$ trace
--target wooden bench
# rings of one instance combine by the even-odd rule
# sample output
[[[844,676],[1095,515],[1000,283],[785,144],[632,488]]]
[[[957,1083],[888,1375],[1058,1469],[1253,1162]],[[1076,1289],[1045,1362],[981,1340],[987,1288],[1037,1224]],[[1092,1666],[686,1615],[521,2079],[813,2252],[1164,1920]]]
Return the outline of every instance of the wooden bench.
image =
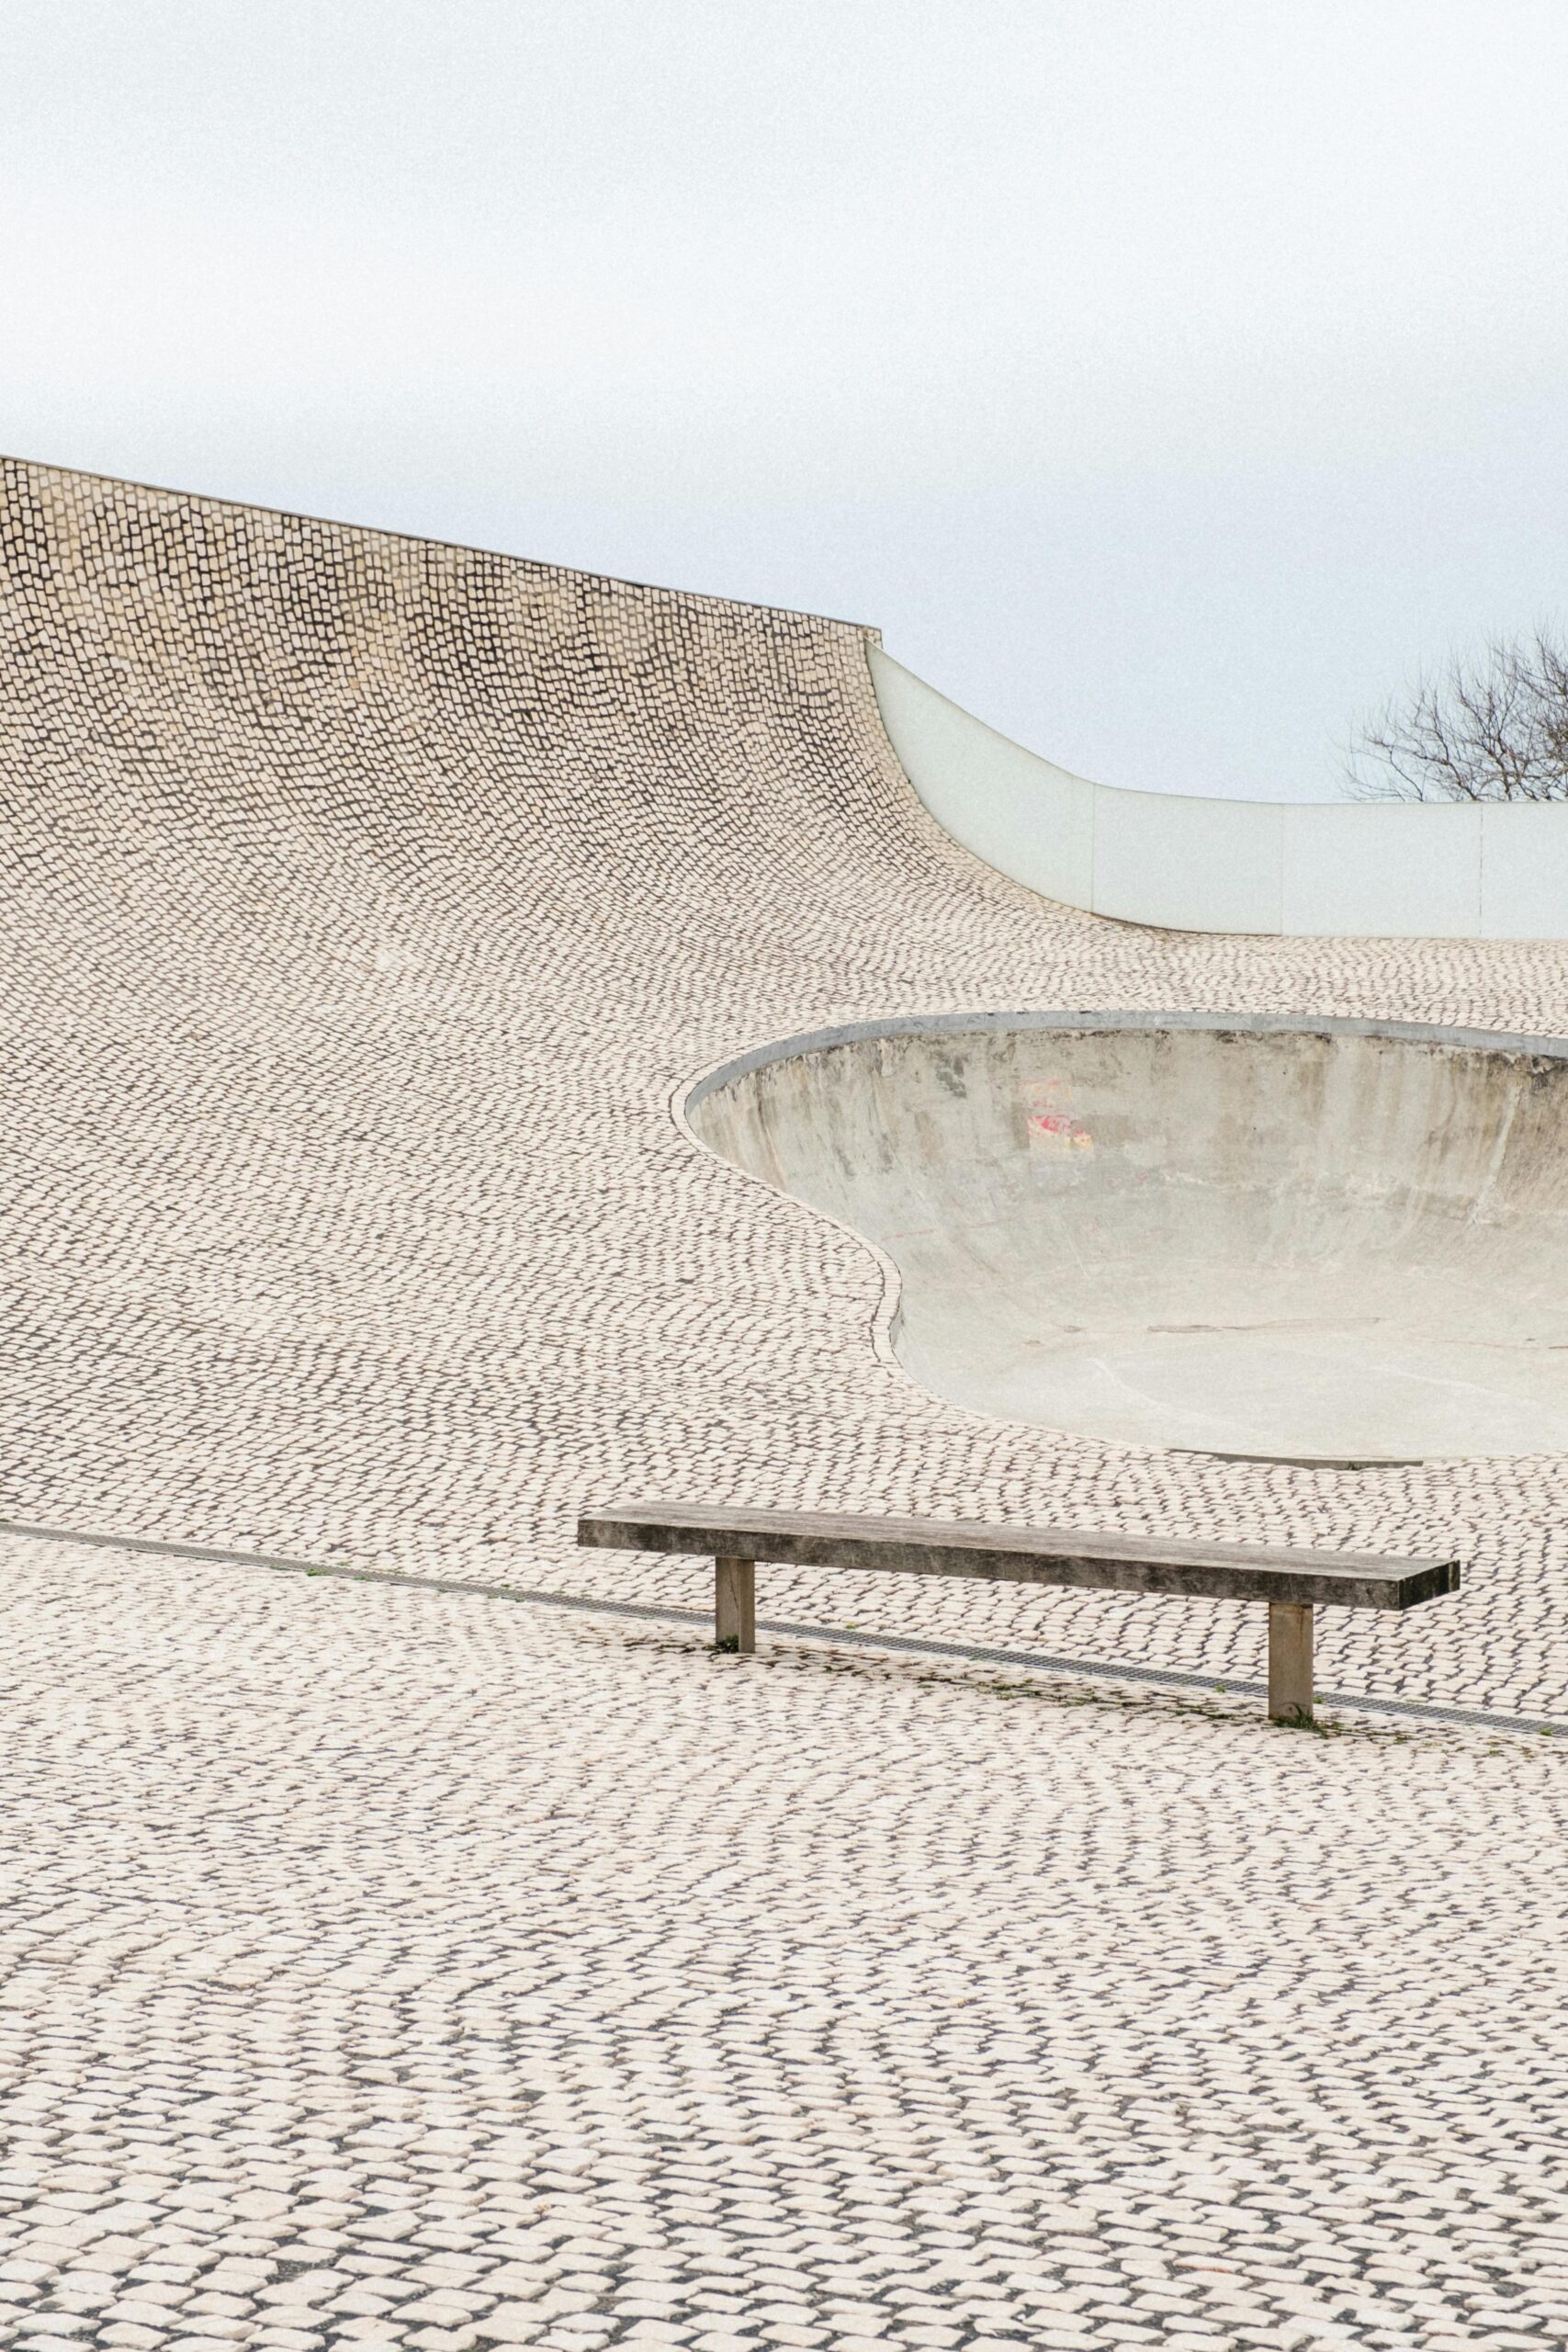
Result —
[[[799,1511],[750,1510],[669,1501],[608,1504],[579,1519],[580,1545],[714,1557],[716,1573],[716,1647],[746,1653],[755,1648],[755,1563],[835,1567],[1267,1604],[1269,1611],[1269,1714],[1275,1721],[1305,1724],[1313,1720],[1314,1611],[1323,1605],[1400,1611],[1460,1589],[1458,1562],[1159,1539],[1061,1528],[1030,1528]]]

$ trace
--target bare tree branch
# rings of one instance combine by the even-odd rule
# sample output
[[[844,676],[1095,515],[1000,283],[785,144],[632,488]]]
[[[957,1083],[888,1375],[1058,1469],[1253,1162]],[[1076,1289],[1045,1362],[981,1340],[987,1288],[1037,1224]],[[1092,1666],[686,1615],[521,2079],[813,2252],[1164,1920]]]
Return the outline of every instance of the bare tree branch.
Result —
[[[1363,800],[1402,799],[1480,802],[1568,800],[1568,647],[1543,624],[1527,639],[1493,639],[1480,659],[1455,658],[1438,677],[1419,679],[1411,693],[1391,701],[1354,739],[1345,763],[1350,796]]]

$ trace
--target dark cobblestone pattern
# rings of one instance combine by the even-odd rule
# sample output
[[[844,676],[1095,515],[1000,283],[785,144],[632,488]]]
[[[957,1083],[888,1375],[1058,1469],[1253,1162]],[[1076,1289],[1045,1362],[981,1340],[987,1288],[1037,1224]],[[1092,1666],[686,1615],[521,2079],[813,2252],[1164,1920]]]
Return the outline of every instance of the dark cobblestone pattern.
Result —
[[[1322,1671],[1337,1686],[1552,1713],[1568,1690],[1561,1588],[1568,1476],[1553,1460],[1332,1475],[1196,1462],[971,1419],[871,1356],[875,1272],[857,1243],[696,1150],[671,1122],[671,1094],[705,1064],[765,1038],[852,1017],[1021,1004],[1345,1012],[1544,1032],[1568,1029],[1568,954],[1559,945],[1293,942],[1156,934],[1049,906],[974,862],[925,819],[879,727],[856,628],[12,463],[5,469],[0,798],[6,922],[0,998],[6,1350],[0,1514],[81,1525],[694,1600],[697,1570],[573,1555],[570,1523],[584,1492],[684,1490],[831,1507],[942,1510],[1345,1545],[1461,1549],[1475,1566],[1466,1598],[1399,1626],[1328,1626]],[[925,1593],[783,1575],[767,1580],[770,1614],[882,1616],[916,1633],[1257,1673],[1256,1613],[938,1588]]]
[[[0,1834],[28,1855],[0,1927],[0,2327],[17,2346],[123,2346],[138,2352],[615,2346],[1081,2352],[1545,2350],[1568,2337],[1568,2176],[1562,2020],[1568,1987],[1562,1760],[1543,1743],[1354,1725],[1328,1739],[1270,1729],[1255,1710],[788,1645],[720,1660],[688,1635],[525,1605],[3,1539],[7,1731]]]

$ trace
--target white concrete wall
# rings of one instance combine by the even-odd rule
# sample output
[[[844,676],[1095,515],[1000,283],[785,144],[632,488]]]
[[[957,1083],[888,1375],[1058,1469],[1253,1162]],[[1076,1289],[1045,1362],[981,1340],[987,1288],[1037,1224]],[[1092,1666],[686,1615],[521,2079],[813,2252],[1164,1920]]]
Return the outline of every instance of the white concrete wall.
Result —
[[[1050,898],[1107,916],[1179,929],[1314,936],[1568,938],[1568,804],[1493,806],[1337,802],[1281,804],[1146,793],[1098,786],[1024,750],[949,701],[876,647],[869,659],[886,730],[921,801],[945,830],[986,862]]]

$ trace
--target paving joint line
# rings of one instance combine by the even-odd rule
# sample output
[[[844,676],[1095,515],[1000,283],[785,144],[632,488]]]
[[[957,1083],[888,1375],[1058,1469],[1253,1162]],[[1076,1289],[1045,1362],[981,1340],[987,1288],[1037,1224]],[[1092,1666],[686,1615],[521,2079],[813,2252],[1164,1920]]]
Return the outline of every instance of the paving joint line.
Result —
[[[0,1520],[0,1534],[72,1546],[128,1551],[493,1600],[644,1621],[700,1625],[711,1623],[712,1611],[639,1602],[333,1562],[319,1562],[241,1549]],[[1115,1661],[1087,1659],[886,1633],[758,1619],[757,1631],[787,1638],[1088,1678],[1198,1690],[1223,1696],[1266,1697],[1267,1685],[1259,1681]],[[1568,1737],[1568,1721],[1371,1694],[1320,1690],[1317,1704],[1478,1728]]]

